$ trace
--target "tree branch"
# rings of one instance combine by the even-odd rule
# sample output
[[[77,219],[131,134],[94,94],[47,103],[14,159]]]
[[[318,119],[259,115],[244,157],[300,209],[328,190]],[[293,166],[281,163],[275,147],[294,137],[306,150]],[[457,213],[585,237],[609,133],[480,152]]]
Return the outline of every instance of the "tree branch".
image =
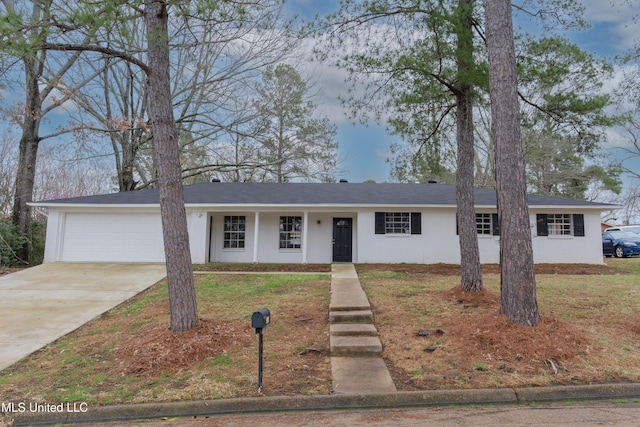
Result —
[[[124,52],[105,47],[94,45],[82,45],[64,44],[46,43],[47,42],[41,44],[40,48],[43,50],[66,51],[87,51],[96,52],[122,59],[139,67],[147,74],[151,71],[147,64],[136,58]]]

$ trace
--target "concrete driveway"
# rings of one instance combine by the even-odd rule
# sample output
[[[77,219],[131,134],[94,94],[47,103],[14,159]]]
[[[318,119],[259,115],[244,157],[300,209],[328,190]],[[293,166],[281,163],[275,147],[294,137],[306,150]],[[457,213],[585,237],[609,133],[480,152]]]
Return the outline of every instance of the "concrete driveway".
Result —
[[[0,277],[0,370],[4,369],[26,356],[139,293],[166,276],[165,264],[77,263],[49,263]]]

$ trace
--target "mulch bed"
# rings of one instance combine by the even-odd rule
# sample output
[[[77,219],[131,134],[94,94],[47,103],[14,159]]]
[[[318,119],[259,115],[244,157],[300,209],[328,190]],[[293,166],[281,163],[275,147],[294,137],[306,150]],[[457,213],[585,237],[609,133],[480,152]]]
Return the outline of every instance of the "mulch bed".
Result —
[[[331,272],[331,264],[284,264],[262,263],[243,264],[227,263],[210,263],[193,266],[196,271],[223,271],[256,272],[319,272],[326,273]],[[460,275],[460,265],[438,263],[434,264],[392,264],[370,263],[356,264],[356,268],[359,273],[363,273],[371,271],[383,271],[402,272],[415,274]],[[610,274],[619,273],[619,270],[605,265],[585,264],[535,264],[535,272],[539,274]],[[500,274],[500,268],[499,264],[482,264],[482,273],[493,274]]]

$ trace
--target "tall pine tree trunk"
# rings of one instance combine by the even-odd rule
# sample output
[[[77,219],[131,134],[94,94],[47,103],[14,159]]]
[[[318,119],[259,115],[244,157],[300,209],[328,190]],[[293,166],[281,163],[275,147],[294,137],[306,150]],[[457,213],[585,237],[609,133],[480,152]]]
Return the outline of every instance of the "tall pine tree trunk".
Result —
[[[524,158],[522,145],[520,113],[518,102],[516,65],[510,0],[485,0],[486,34],[489,62],[490,92],[493,136],[495,140],[497,201],[500,226],[501,302],[501,312],[510,318],[515,324],[533,326],[539,323],[530,225],[527,201]]]
[[[473,56],[472,13],[472,0],[459,0],[458,11],[457,45],[456,50],[458,74],[458,84],[456,91],[457,158],[456,191],[460,251],[461,255],[461,288],[466,291],[480,291],[482,287],[482,277],[476,226],[474,194],[474,149],[473,92],[472,77],[474,61]]]
[[[182,332],[194,327],[198,320],[193,272],[192,268],[182,184],[177,131],[174,118],[170,85],[168,20],[167,1],[159,0],[145,0],[145,18],[148,46],[148,62],[149,110],[154,141],[154,151],[156,162],[166,262],[171,318],[171,331]]]

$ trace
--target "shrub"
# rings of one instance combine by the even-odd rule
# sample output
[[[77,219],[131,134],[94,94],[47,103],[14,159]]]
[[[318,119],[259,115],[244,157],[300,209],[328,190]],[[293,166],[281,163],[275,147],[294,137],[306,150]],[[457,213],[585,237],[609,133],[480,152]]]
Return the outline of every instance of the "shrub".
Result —
[[[46,222],[34,221],[32,225],[32,241],[31,264],[32,266],[42,264],[44,256],[45,243],[46,233]]]
[[[16,255],[16,251],[24,245],[29,240],[20,231],[17,227],[14,226],[9,218],[0,218],[0,266],[8,267],[24,263]]]

